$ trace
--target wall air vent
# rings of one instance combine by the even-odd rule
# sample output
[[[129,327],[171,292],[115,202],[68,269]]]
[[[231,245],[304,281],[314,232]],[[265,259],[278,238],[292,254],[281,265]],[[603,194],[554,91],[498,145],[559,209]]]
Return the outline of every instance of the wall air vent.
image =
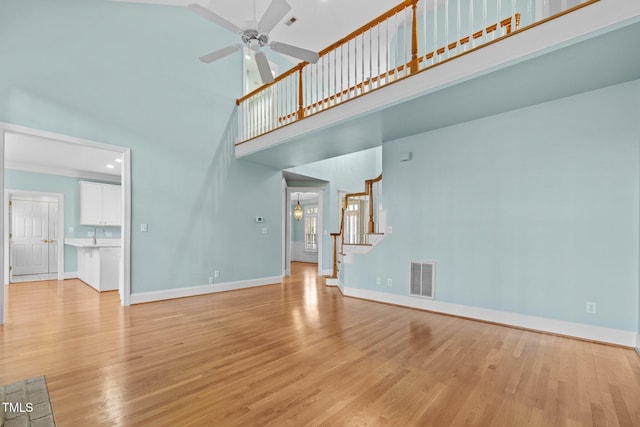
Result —
[[[435,292],[435,263],[429,262],[411,262],[411,271],[410,278],[411,282],[410,287],[410,295],[433,299]]]

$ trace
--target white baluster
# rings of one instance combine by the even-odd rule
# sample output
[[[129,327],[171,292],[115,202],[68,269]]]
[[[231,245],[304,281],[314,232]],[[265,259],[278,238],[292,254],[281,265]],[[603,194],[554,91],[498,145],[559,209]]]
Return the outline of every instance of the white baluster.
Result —
[[[433,63],[435,64],[438,60],[438,55],[437,51],[438,47],[438,0],[433,0],[434,2],[433,14],[434,18],[433,32],[434,38],[434,52]]]
[[[457,32],[456,41],[458,44],[461,38],[461,1],[463,0],[457,0]],[[456,49],[456,53],[462,50],[457,45]]]
[[[408,73],[408,69],[407,65],[408,61],[407,56],[408,37],[407,32],[408,27],[407,22],[407,11],[410,9],[406,6],[403,10],[403,33],[404,37],[403,38],[403,56],[404,74],[405,77]]]
[[[481,39],[481,43],[483,43],[485,41],[485,37],[487,25],[487,0],[483,0],[483,25],[482,27],[483,35]]]

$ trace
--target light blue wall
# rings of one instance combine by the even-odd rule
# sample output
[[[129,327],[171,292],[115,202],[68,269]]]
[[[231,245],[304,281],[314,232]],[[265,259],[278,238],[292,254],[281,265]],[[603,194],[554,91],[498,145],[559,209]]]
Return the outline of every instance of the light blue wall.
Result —
[[[393,232],[368,255],[357,256],[354,264],[345,266],[345,286],[408,295],[409,261],[436,261],[436,300],[631,331],[638,330],[640,129],[640,81],[629,83],[397,140],[383,145],[383,200]],[[585,301],[597,302],[597,314],[586,314]],[[375,285],[377,277],[393,279],[394,287]],[[400,163],[399,154],[413,152],[413,161]]]
[[[220,270],[222,282],[281,275],[281,253],[272,249],[281,245],[281,171],[236,160],[233,153],[233,126],[229,125],[235,110],[234,100],[241,95],[241,56],[232,55],[214,64],[204,65],[197,59],[200,55],[237,42],[237,36],[221,29],[184,8],[94,0],[33,1],[5,0],[0,3],[0,91],[0,121],[132,148],[132,293],[206,284],[214,270]],[[149,233],[139,232],[141,223],[149,224]],[[260,214],[266,222],[258,225],[254,219]],[[261,234],[262,227],[268,227],[268,234]]]
[[[80,179],[56,175],[44,174],[15,170],[5,169],[5,188],[16,190],[36,191],[56,193],[62,193],[64,196],[64,216],[65,228],[63,232],[65,237],[88,237],[88,232],[93,232],[95,227],[80,225],[80,190],[79,185]],[[65,272],[77,272],[77,259],[76,248],[65,245]],[[114,238],[120,237],[121,233],[121,227],[102,227],[106,231],[112,233]],[[69,227],[73,227],[73,232],[69,232]],[[84,181],[89,181],[100,182],[93,180],[88,180],[84,179]]]
[[[323,269],[332,269],[333,245],[330,234],[339,231],[339,212],[340,208],[339,191],[360,192],[365,190],[365,180],[377,177],[382,169],[382,150],[379,146],[372,149],[328,159],[289,169],[291,172],[330,182],[326,185],[323,203]],[[290,183],[289,186],[305,186],[305,181]]]

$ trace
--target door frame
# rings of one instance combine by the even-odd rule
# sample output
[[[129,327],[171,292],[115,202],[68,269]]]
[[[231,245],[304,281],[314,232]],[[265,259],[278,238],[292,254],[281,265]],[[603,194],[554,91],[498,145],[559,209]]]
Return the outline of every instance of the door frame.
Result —
[[[123,159],[121,176],[122,206],[121,216],[122,221],[121,236],[121,278],[119,290],[121,305],[130,306],[131,294],[131,150],[125,147],[103,143],[86,139],[75,137],[7,123],[0,121],[0,151],[3,161],[0,162],[0,184],[4,190],[4,171],[5,133],[18,133],[52,139],[88,147],[100,148],[120,153]],[[5,258],[5,245],[0,245],[0,269],[4,272],[6,267]],[[4,323],[4,285],[3,292],[0,292],[0,324]],[[6,215],[3,208],[3,219],[0,223],[0,235],[4,236],[5,220]],[[5,205],[5,191],[0,191],[0,205]]]
[[[318,276],[323,276],[324,246],[324,240],[325,236],[323,227],[324,199],[325,187],[286,187],[284,210],[284,221],[285,227],[283,227],[282,237],[285,249],[284,269],[283,276],[289,276],[291,272],[291,250],[292,220],[291,209],[292,193],[303,192],[318,194],[318,221],[317,225],[318,233]]]
[[[9,235],[11,231],[10,217],[9,212],[10,208],[9,204],[12,196],[17,196],[22,195],[36,197],[47,197],[57,199],[58,208],[57,225],[59,232],[57,249],[58,255],[57,260],[57,280],[64,280],[64,194],[60,193],[45,192],[8,189],[4,189],[4,231],[3,235],[4,249],[4,284],[10,283],[11,273],[9,268],[11,261],[11,249],[9,243],[10,239]]]

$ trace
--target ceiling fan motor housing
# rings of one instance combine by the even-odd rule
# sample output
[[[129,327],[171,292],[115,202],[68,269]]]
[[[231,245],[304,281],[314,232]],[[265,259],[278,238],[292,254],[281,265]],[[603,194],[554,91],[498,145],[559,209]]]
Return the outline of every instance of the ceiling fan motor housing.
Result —
[[[268,45],[269,38],[267,34],[260,34],[257,30],[253,29],[247,29],[242,31],[241,37],[244,43],[248,45],[251,50],[256,51],[261,47]]]

